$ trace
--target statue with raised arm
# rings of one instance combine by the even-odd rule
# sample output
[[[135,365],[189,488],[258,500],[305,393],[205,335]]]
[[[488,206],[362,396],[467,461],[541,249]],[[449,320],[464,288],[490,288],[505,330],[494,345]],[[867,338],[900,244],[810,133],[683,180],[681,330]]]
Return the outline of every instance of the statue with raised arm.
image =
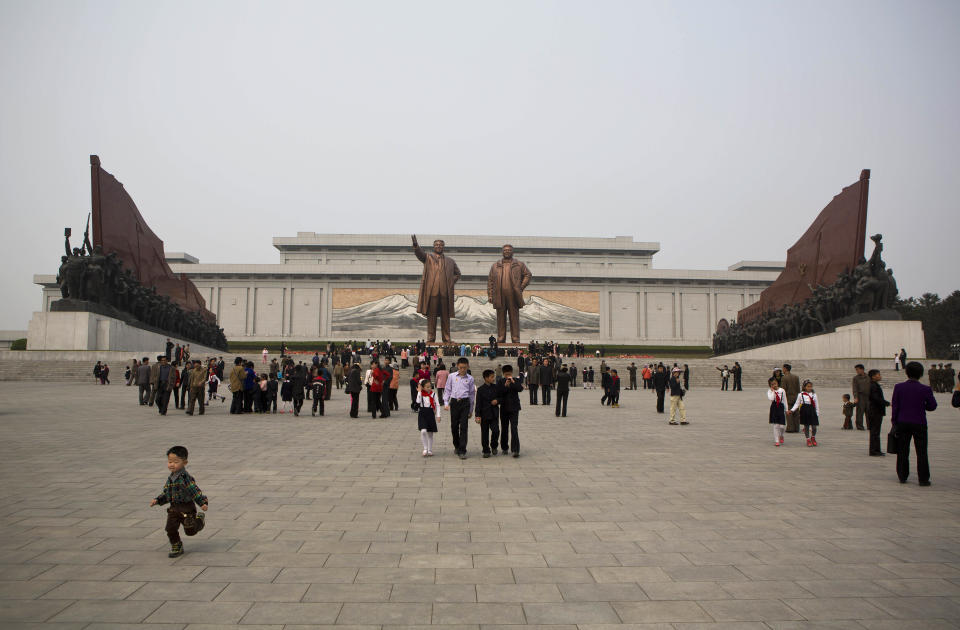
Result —
[[[450,320],[454,312],[454,285],[459,280],[461,273],[454,260],[444,255],[445,241],[438,239],[433,242],[433,252],[426,252],[419,246],[416,235],[412,235],[413,250],[418,259],[425,265],[418,295],[417,312],[427,317],[427,343],[435,343],[437,318],[440,317],[442,342],[450,343]]]
[[[497,313],[497,343],[505,343],[506,337],[507,316],[509,316],[511,339],[513,343],[519,343],[519,309],[524,306],[523,291],[528,285],[533,276],[525,264],[513,258],[513,245],[507,244],[502,247],[502,259],[493,264],[488,275],[488,284],[487,288],[488,298]]]

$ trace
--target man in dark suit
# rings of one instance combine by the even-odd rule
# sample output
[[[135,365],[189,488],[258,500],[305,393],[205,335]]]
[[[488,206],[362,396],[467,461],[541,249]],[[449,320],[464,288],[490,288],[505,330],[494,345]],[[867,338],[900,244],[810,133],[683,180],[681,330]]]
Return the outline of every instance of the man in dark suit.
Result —
[[[549,360],[544,360],[538,369],[539,382],[541,390],[542,404],[548,406],[551,402],[551,387],[554,381],[553,372],[553,367]]]
[[[880,438],[882,422],[886,412],[886,408],[890,403],[886,401],[880,384],[881,378],[880,370],[871,369],[868,374],[871,382],[868,397],[866,415],[867,427],[869,431],[869,456],[884,456]]]
[[[512,366],[508,364],[502,367],[503,376],[498,382],[501,430],[500,437],[501,451],[504,455],[508,452],[508,448],[512,449],[512,457],[519,457],[518,419],[521,408],[519,394],[523,389],[521,378],[514,378]]]
[[[656,392],[657,398],[656,408],[658,413],[664,413],[665,393],[668,383],[669,378],[664,365],[662,363],[657,366],[653,376],[653,386]]]
[[[557,386],[556,417],[566,417],[567,413],[567,405],[570,388],[571,380],[567,365],[563,365],[561,368],[557,378]]]

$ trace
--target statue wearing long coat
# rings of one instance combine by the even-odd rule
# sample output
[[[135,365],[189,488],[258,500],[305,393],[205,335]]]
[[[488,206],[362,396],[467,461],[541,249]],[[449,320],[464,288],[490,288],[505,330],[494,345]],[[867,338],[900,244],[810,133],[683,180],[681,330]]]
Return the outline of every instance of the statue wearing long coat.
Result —
[[[430,297],[446,294],[448,305],[449,313],[454,313],[454,285],[460,279],[461,273],[454,259],[447,256],[425,251],[417,245],[414,250],[418,259],[425,264],[421,281],[417,306],[417,312],[427,316]],[[445,291],[440,290],[441,284],[445,287]]]

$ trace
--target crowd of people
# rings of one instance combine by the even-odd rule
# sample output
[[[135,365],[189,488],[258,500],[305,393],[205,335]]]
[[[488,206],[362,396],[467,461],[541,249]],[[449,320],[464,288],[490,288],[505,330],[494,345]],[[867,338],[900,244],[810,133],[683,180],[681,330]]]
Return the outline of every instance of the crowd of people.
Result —
[[[222,358],[192,359],[189,346],[170,343],[153,364],[148,356],[133,362],[125,376],[128,384],[137,386],[140,405],[155,406],[160,414],[167,415],[171,396],[175,407],[188,415],[203,414],[208,403],[230,399],[229,413],[291,413],[298,417],[309,400],[312,416],[322,416],[335,388],[350,396],[349,417],[358,418],[363,397],[371,418],[387,418],[400,411],[401,370],[409,367],[410,410],[417,415],[424,457],[433,456],[433,436],[443,415],[449,414],[454,454],[467,458],[468,419],[473,417],[480,426],[483,457],[507,451],[519,457],[519,394],[526,388],[529,405],[553,406],[556,417],[567,417],[570,393],[581,376],[583,389],[601,389],[600,405],[619,408],[621,391],[643,389],[655,394],[655,412],[667,414],[666,401],[669,395],[669,425],[689,425],[684,397],[689,389],[690,369],[687,364],[629,363],[625,385],[618,371],[601,359],[598,379],[592,364],[579,367],[572,361],[578,349],[573,343],[574,356],[560,355],[558,346],[532,345],[537,354],[520,353],[506,362],[473,347],[448,366],[440,348],[420,342],[397,348],[390,341],[328,345],[324,351],[297,359],[285,353],[271,360],[265,347],[260,368],[252,361],[237,356],[229,367]],[[920,481],[929,482],[925,427],[925,412],[937,407],[932,392],[949,391],[956,383],[951,364],[933,366],[929,386],[919,383],[924,366],[912,361],[904,365],[910,384],[897,384],[891,402],[885,399],[880,371],[856,364],[850,392],[841,399],[842,429],[868,431],[868,455],[882,458],[881,427],[889,406],[893,427],[888,438],[887,452],[898,454],[898,475],[905,481],[909,468],[909,444],[915,445]],[[785,433],[803,433],[807,447],[816,447],[823,404],[809,379],[800,380],[787,362],[768,378],[769,419],[777,448],[785,444]],[[742,366],[737,362],[719,367],[722,390],[742,391]],[[475,382],[469,361],[472,356],[484,357],[493,362]],[[94,371],[98,383],[109,383],[109,366],[99,361]]]
[[[366,392],[366,410],[374,418],[387,418],[399,411],[400,363],[411,366],[409,386],[424,458],[434,457],[435,436],[445,415],[449,414],[453,453],[461,459],[467,459],[470,419],[479,425],[481,457],[520,456],[519,419],[521,408],[520,395],[526,387],[531,405],[554,405],[557,417],[566,417],[570,390],[576,387],[578,368],[561,354],[517,355],[515,372],[512,362],[500,362],[481,370],[479,380],[474,378],[468,356],[459,356],[449,370],[443,356],[418,343],[398,350],[386,343],[331,346],[305,362],[286,355],[271,359],[265,348],[259,375],[255,363],[238,356],[226,376],[224,358],[190,359],[189,346],[168,346],[153,364],[147,356],[133,363],[127,385],[137,385],[140,405],[154,405],[165,416],[172,393],[175,407],[192,416],[196,404],[203,415],[205,402],[227,399],[219,390],[224,380],[231,396],[230,413],[302,413],[305,400],[312,400],[312,415],[321,415],[333,389],[343,389],[351,398],[349,417],[358,418],[361,395]],[[842,394],[843,430],[869,430],[868,455],[882,457],[881,426],[889,410],[892,425],[885,450],[897,454],[896,471],[900,483],[907,483],[910,475],[910,448],[914,447],[919,486],[931,486],[926,412],[937,409],[934,388],[920,382],[925,368],[918,361],[904,364],[907,380],[894,386],[891,401],[886,401],[880,371],[856,364],[850,394]],[[816,447],[823,405],[810,379],[800,379],[786,362],[768,378],[769,419],[776,448],[785,446],[785,434],[803,432],[807,447]],[[179,529],[191,536],[202,530],[209,501],[186,470],[187,448],[176,445],[167,451],[169,476],[163,490],[150,505],[169,505],[166,529],[171,545],[170,558],[184,554]],[[665,396],[670,393],[670,425],[689,425],[683,399],[689,388],[690,367],[660,363],[639,366],[630,362],[628,390],[638,390],[638,374],[645,389],[656,393],[656,412],[665,414]],[[600,363],[601,405],[618,408],[621,388],[619,373],[604,361]],[[593,365],[583,367],[583,389],[596,389]],[[733,368],[718,368],[725,379],[743,372],[737,362]],[[955,378],[948,363],[932,380]],[[960,407],[960,385],[951,380],[954,391],[953,407]],[[97,379],[106,379],[107,366],[98,362]],[[734,390],[742,390],[742,379],[735,378]]]

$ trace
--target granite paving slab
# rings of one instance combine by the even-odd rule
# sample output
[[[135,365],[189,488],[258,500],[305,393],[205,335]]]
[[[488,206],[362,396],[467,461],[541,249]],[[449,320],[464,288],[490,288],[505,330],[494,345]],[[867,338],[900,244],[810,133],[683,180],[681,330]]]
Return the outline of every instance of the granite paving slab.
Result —
[[[647,391],[622,391],[620,408],[601,407],[596,390],[573,389],[567,418],[556,418],[552,406],[521,404],[521,458],[479,456],[479,427],[471,423],[467,460],[453,456],[446,417],[436,438],[435,457],[422,458],[414,414],[404,405],[388,419],[347,418],[347,396],[335,391],[324,418],[283,414],[230,416],[225,405],[212,405],[203,417],[139,406],[134,388],[76,383],[51,383],[0,382],[0,436],[6,448],[0,466],[5,501],[0,509],[0,629],[65,630],[258,630],[507,630],[523,625],[532,630],[847,630],[904,630],[960,627],[960,426],[945,394],[930,417],[931,488],[896,483],[894,457],[868,458],[866,432],[840,430],[840,389],[817,390],[825,406],[816,449],[792,433],[781,448],[773,445],[764,390],[732,392],[694,388],[686,397],[690,426],[669,426]],[[211,501],[204,532],[184,539],[185,556],[168,559],[163,509],[148,507],[167,475],[164,451],[175,443],[190,448],[189,469]]]

